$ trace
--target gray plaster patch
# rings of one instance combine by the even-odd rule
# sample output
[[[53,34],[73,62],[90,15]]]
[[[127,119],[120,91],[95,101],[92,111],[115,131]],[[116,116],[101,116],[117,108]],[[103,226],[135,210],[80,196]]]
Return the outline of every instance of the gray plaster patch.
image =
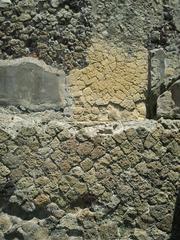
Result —
[[[34,58],[27,57],[14,60],[0,60],[0,104],[4,106],[5,105],[9,105],[20,106],[26,109],[33,111],[41,111],[47,109],[52,109],[59,110],[64,108],[66,104],[66,80],[64,71],[53,68],[45,64],[44,62]]]

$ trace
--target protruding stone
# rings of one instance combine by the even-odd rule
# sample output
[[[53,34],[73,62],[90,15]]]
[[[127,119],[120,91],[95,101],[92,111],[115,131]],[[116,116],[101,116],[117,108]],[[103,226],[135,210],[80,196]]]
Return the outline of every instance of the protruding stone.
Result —
[[[63,228],[66,228],[70,230],[81,230],[81,228],[78,223],[76,216],[73,214],[70,213],[68,214],[62,218],[60,222],[60,226]]]
[[[1,214],[0,217],[0,231],[5,232],[7,232],[12,226],[12,224],[10,218],[7,214]]]
[[[59,5],[61,1],[57,0],[51,0],[51,5],[53,8],[57,8]]]
[[[150,240],[148,237],[147,233],[145,233],[147,232],[141,229],[135,229],[133,239],[140,240]]]
[[[27,21],[31,19],[31,15],[29,14],[22,13],[19,18],[19,21],[23,22]]]
[[[169,90],[160,95],[157,101],[157,115],[158,117],[171,118],[180,119],[180,84],[180,80],[177,80],[169,89]]]

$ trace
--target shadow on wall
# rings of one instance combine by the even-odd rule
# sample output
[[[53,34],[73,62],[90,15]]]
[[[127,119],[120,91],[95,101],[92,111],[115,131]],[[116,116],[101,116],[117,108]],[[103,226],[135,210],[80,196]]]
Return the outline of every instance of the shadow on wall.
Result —
[[[172,234],[170,240],[179,240],[180,238],[180,189],[177,196],[177,198],[175,208],[174,216],[173,220],[172,229]]]

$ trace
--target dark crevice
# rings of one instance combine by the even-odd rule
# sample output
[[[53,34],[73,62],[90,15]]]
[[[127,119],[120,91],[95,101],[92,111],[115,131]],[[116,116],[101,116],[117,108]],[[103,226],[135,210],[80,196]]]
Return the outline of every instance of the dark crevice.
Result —
[[[112,216],[116,211],[119,207],[121,203],[120,201],[114,208],[109,208],[109,209],[103,217],[102,219],[105,219],[113,217]]]
[[[67,232],[68,236],[73,237],[79,237],[83,236],[83,231],[75,229],[74,230],[70,230]]]
[[[6,183],[2,185],[0,185],[0,208],[3,208],[4,205],[8,203],[7,202],[9,201],[9,199],[14,192],[15,191],[15,187],[14,183],[10,180],[7,180],[7,183]]]
[[[24,238],[22,234],[16,231],[10,233],[6,233],[4,236],[6,240],[12,240],[16,239],[20,240],[24,240]]]
[[[73,208],[80,207],[82,209],[89,208],[93,205],[91,204],[97,201],[97,197],[95,195],[88,193],[86,194],[85,194],[81,196],[75,201],[70,203],[70,208],[75,209]]]
[[[152,67],[151,62],[151,53],[149,50],[148,61],[148,84],[146,96],[146,118],[150,119],[154,119],[156,118],[157,104],[157,98],[153,92],[152,91],[152,83],[151,85],[152,80],[151,71]]]
[[[11,196],[12,196],[15,190],[15,186],[12,180],[10,179],[8,179],[6,184],[0,185],[0,207],[3,212],[8,214],[9,215],[18,217],[24,220],[29,220],[35,217],[39,219],[43,219],[49,217],[49,214],[44,206],[40,208],[36,208],[34,211],[30,212],[28,212],[22,209],[22,207],[17,204],[8,202]],[[24,201],[23,204],[25,203]]]
[[[180,238],[180,189],[177,196],[177,198],[175,208],[173,221],[172,226],[172,232],[170,240],[179,240]]]
[[[22,207],[16,204],[12,203],[8,203],[7,205],[3,207],[3,212],[8,214],[9,215],[18,217],[22,219],[23,220],[30,220],[34,218],[34,217],[38,219],[44,219],[49,217],[49,214],[46,208],[45,207],[37,208],[34,211],[30,212],[25,211]]]
[[[177,76],[177,77],[170,79],[169,83],[167,84],[166,89],[167,91],[176,81],[180,80],[180,76]]]

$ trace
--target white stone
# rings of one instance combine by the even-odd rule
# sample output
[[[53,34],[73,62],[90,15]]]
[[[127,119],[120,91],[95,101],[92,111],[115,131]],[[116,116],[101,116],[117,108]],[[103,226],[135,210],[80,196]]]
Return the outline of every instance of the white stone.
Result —
[[[12,4],[10,0],[0,0],[0,8],[4,8]]]
[[[53,8],[57,8],[59,5],[59,0],[51,0],[51,5]]]

